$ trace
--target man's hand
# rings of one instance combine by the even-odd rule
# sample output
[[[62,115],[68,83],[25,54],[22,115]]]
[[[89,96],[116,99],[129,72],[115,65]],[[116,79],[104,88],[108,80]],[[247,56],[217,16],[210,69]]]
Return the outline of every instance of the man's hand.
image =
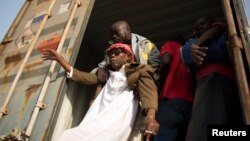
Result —
[[[150,117],[146,117],[145,120],[145,124],[146,128],[145,132],[146,136],[144,137],[146,137],[146,141],[150,141],[151,134],[152,135],[156,135],[159,129],[159,125],[158,123],[154,118]]]
[[[59,60],[60,57],[61,59],[61,55],[56,51],[52,49],[44,49],[42,53],[42,56],[41,57],[44,61],[49,60],[57,60],[55,61]]]
[[[149,108],[147,112],[147,116],[145,118],[145,135],[146,141],[150,141],[151,134],[152,135],[156,135],[159,129],[159,125],[157,121],[155,119],[156,110],[152,108]]]
[[[43,50],[41,58],[45,61],[48,60],[54,60],[58,62],[67,72],[70,72],[71,65],[56,51],[52,49],[47,49]]]
[[[104,83],[108,80],[109,76],[109,74],[108,70],[101,68],[100,67],[97,71],[96,76],[97,74],[97,78],[99,82]]]
[[[198,66],[202,64],[204,60],[205,55],[206,56],[205,52],[206,52],[208,48],[206,47],[201,47],[195,44],[192,44],[190,50],[190,54],[193,60]]]

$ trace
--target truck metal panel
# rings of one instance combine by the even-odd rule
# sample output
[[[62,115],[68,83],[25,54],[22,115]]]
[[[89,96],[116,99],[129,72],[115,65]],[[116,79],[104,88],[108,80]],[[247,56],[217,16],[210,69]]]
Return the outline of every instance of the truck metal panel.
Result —
[[[12,42],[4,43],[2,45],[0,60],[0,104],[5,103],[10,88],[13,84],[13,80],[17,78],[17,73],[23,63],[32,42],[38,31],[45,16],[49,14],[49,17],[44,26],[27,61],[16,86],[14,87],[14,91],[6,108],[10,111],[5,115],[4,113],[0,121],[0,136],[8,135],[14,130],[18,137],[19,135],[25,136],[28,125],[35,107],[39,106],[37,101],[41,92],[42,87],[50,66],[51,65],[51,61],[44,62],[41,57],[38,47],[41,42],[52,38],[55,34],[62,35],[71,14],[72,9],[77,2],[81,2],[77,9],[63,45],[61,53],[67,60],[73,64],[76,57],[73,55],[79,51],[79,45],[87,24],[90,13],[94,3],[93,0],[43,0],[34,0],[30,1],[26,1],[27,7],[23,6],[25,8],[23,15],[18,15],[22,17],[15,18],[16,20],[20,19],[14,28],[12,33],[8,37],[8,32],[5,41],[9,40]],[[62,92],[65,86],[65,73],[58,64],[56,66],[50,80],[47,91],[42,102],[46,105],[45,109],[40,111],[35,122],[30,135],[29,140],[39,141],[40,140],[47,140],[47,133],[50,128],[54,115],[57,106],[60,102],[60,97],[63,97],[65,93]],[[48,9],[53,2],[55,2],[51,12],[52,13],[48,13]],[[3,110],[5,107],[1,106]]]

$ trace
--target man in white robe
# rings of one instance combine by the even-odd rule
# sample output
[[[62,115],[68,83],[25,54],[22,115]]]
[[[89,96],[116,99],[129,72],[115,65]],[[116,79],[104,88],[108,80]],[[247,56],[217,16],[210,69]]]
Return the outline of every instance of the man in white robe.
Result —
[[[145,116],[145,131],[147,140],[149,140],[150,136],[157,133],[159,128],[159,125],[155,119],[158,104],[157,89],[153,79],[153,71],[154,69],[147,65],[132,63],[134,60],[134,56],[130,46],[125,44],[117,43],[110,46],[106,51],[106,53],[109,58],[110,62],[109,68],[110,76],[107,82],[91,106],[89,110],[79,126],[65,131],[63,133],[59,139],[59,141],[101,141],[105,140],[110,141],[127,141],[132,130],[138,107],[138,95],[142,104],[142,110]],[[87,84],[96,84],[98,83],[96,74],[83,72],[73,69],[71,65],[65,61],[61,55],[55,51],[50,49],[44,51],[42,57],[45,60],[55,60],[62,65],[62,66],[68,73],[68,77],[74,80]]]

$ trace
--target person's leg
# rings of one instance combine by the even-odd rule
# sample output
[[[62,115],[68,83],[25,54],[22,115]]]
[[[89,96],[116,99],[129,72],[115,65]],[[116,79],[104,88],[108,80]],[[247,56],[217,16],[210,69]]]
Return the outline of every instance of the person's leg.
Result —
[[[160,126],[159,131],[155,137],[154,136],[154,141],[172,141],[176,140],[177,135],[178,133],[178,129],[176,125],[177,124],[176,122],[181,119],[177,119],[181,117],[181,116],[177,115],[180,113],[176,113],[176,110],[174,106],[172,105],[171,100],[164,100],[159,103],[157,115],[157,121],[159,122]]]
[[[180,99],[169,99],[171,100],[162,101],[160,102],[157,115],[157,121],[158,121],[160,125],[160,129],[158,133],[154,138],[154,141],[176,141],[182,138],[179,137],[184,135],[180,132],[181,127],[184,127],[185,122],[184,113],[186,112],[186,108],[190,110],[192,106],[192,102],[188,102],[184,100]],[[184,140],[185,139],[181,140],[184,141]]]
[[[241,114],[239,114],[241,110],[239,107],[239,99],[237,93],[237,87],[232,79],[222,75],[215,73],[198,80],[195,96],[192,114],[191,120],[189,125],[188,132],[186,138],[187,141],[201,141],[199,140],[206,141],[207,139],[207,125],[212,124],[227,124],[232,123],[236,116],[239,122],[241,122]]]
[[[224,115],[226,120],[226,124],[243,124],[243,118],[242,113],[239,96],[238,90],[237,86],[236,81],[223,75],[219,75],[219,73],[217,79],[218,91],[218,95],[223,95],[220,97],[222,97],[220,101],[216,102],[218,106],[215,107],[221,106],[220,103],[222,103],[223,100],[226,108],[221,110],[223,110],[227,113]],[[222,112],[216,109],[213,111],[215,111],[214,116],[213,115],[215,121],[217,121],[217,115],[221,113]]]
[[[207,139],[207,125],[210,119],[213,112],[213,107],[214,107],[213,103],[215,95],[215,74],[210,74],[212,75],[206,76],[198,80],[197,81],[197,85],[195,93],[195,97],[194,99],[192,113],[191,118],[188,129],[186,137],[186,141],[206,141]]]
[[[179,127],[179,132],[178,137],[176,141],[185,141],[186,136],[188,127],[191,117],[192,108],[193,102],[185,100],[180,99],[180,103],[178,104],[182,115],[183,116],[183,120],[181,121],[179,126],[178,129]]]

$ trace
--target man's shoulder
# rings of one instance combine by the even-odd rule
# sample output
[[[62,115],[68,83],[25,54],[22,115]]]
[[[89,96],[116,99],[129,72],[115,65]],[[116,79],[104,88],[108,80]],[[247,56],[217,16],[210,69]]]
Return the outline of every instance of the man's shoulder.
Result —
[[[132,33],[132,38],[136,40],[137,43],[145,43],[152,42],[150,40],[145,37],[142,36],[135,33]]]
[[[140,64],[136,62],[132,62],[134,63],[130,63],[128,67],[128,70],[139,71],[152,71],[152,73],[154,69],[149,65],[147,64]]]
[[[132,34],[132,38],[137,38],[139,40],[143,40],[148,38],[145,37],[135,33],[130,33]]]
[[[133,62],[131,63],[126,66],[128,70],[129,69],[137,69],[143,67],[144,64],[140,64],[137,62]]]
[[[155,48],[157,48],[155,44],[150,40],[145,37],[142,36],[134,33],[132,33],[132,45],[139,46],[143,47],[144,49],[146,47],[150,49]]]

